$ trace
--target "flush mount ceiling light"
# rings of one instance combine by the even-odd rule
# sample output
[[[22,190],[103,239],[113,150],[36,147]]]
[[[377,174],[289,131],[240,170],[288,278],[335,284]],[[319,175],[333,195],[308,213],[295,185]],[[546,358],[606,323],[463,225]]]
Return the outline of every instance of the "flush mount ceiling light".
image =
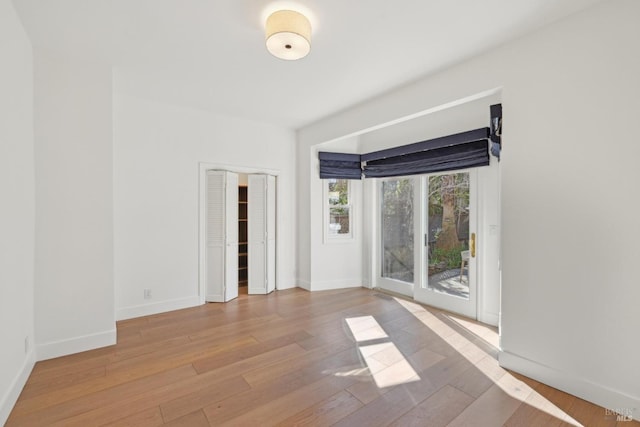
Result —
[[[305,16],[298,12],[290,10],[280,10],[273,13],[267,18],[266,25],[266,42],[267,50],[273,55],[281,59],[288,60],[296,60],[304,57],[310,52],[311,30],[311,25],[309,21]]]

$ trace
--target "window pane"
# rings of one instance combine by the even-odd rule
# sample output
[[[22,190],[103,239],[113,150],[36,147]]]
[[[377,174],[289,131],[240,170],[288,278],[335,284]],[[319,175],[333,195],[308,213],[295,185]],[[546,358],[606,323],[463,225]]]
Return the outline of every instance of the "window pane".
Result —
[[[349,181],[345,179],[328,179],[329,223],[329,235],[350,235],[350,215],[349,192]]]
[[[345,206],[339,207],[331,207],[330,210],[329,233],[332,234],[349,234],[350,223],[349,218],[349,207]]]
[[[429,177],[428,184],[428,206],[429,210],[428,225],[429,229],[428,274],[428,289],[469,300],[469,279],[468,274],[469,254],[469,221],[470,177],[468,172],[433,176]]]
[[[329,188],[329,201],[330,205],[349,205],[348,184],[348,180],[344,179],[330,179],[328,184]]]
[[[399,179],[382,182],[381,209],[382,231],[382,277],[413,283],[414,279],[414,240],[413,205],[413,179]]]

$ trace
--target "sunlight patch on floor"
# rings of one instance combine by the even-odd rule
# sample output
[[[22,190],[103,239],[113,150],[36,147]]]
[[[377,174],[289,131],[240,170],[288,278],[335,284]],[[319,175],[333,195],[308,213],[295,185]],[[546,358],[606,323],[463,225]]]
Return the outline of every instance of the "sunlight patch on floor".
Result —
[[[435,332],[459,353],[468,360],[507,395],[569,424],[576,426],[582,425],[525,383],[519,380],[498,365],[497,361],[487,353],[422,306],[415,303],[394,297],[394,300],[412,314],[426,326]],[[497,342],[497,333],[493,332],[496,336],[492,337],[487,328],[470,321],[449,315],[444,315],[448,318],[475,335],[490,343]]]
[[[419,376],[394,343],[388,340],[389,336],[372,316],[363,316],[345,319],[346,323],[358,344],[358,349],[365,363],[368,374],[372,377],[378,389],[421,380]],[[363,376],[363,369],[355,369],[347,372],[336,373],[336,376]]]
[[[360,317],[346,318],[345,320],[356,341],[361,342],[379,339],[388,338],[387,334],[373,317],[374,316],[362,316]]]

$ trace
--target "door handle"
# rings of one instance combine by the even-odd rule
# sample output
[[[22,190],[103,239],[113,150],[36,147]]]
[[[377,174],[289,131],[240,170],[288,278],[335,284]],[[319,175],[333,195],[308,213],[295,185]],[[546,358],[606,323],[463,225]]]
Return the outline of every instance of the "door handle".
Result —
[[[476,254],[476,233],[471,233],[470,246],[470,255],[475,258]]]

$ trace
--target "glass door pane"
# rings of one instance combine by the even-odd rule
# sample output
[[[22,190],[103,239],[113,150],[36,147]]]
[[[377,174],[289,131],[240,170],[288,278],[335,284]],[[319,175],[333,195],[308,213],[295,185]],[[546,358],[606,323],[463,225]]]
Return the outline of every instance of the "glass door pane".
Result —
[[[414,279],[414,211],[413,207],[414,195],[414,180],[409,178],[389,180],[381,182],[381,278],[413,285]],[[386,284],[380,283],[383,288],[394,288],[387,280]],[[389,289],[398,292],[406,293],[396,287],[396,289]]]
[[[470,186],[468,173],[451,174],[428,177],[428,280],[427,285],[429,289],[452,296],[469,300],[469,277],[468,272],[469,250],[469,218]]]
[[[421,253],[421,286],[414,288],[414,298],[418,301],[473,318],[476,318],[476,307],[475,274],[476,260],[470,248],[475,237],[475,171],[453,173],[425,176],[422,181],[421,204],[423,213],[421,219],[424,235],[424,244]]]

